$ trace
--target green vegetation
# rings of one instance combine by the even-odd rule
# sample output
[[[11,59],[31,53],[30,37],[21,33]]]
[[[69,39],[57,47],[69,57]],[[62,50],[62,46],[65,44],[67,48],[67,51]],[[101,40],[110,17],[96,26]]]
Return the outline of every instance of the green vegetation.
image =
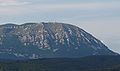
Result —
[[[44,59],[28,60],[19,60],[15,61],[1,60],[0,63],[0,71],[120,71],[120,56],[88,56],[90,57],[76,58],[48,58]]]

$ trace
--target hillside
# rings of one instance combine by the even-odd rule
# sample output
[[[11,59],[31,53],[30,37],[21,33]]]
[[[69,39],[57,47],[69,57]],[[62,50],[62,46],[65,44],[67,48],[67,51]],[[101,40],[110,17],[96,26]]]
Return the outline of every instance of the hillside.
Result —
[[[86,56],[97,55],[116,55],[118,54],[112,51],[104,44],[99,40],[92,35],[88,33],[82,29],[76,26],[68,24],[62,23],[51,22],[45,23],[46,22],[42,22],[40,23],[26,23],[21,25],[11,24],[0,25],[0,59],[30,59],[47,58],[64,58],[62,57],[69,58],[77,58]]]

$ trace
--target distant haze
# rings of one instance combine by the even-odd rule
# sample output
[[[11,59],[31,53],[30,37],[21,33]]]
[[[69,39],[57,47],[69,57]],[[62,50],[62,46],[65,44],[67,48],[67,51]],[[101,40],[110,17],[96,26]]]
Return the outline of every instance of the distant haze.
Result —
[[[21,24],[25,23],[26,22],[49,22],[47,21],[54,22],[60,22],[72,24],[78,26],[82,28],[88,32],[92,34],[102,41],[111,49],[115,51],[120,53],[120,15],[120,1],[118,0],[57,0],[59,1],[53,0],[0,0],[0,24],[10,23]]]

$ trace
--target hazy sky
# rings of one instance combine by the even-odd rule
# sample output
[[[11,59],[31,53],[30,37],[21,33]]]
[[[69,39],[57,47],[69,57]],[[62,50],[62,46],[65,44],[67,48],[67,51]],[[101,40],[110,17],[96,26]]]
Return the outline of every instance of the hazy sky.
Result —
[[[92,34],[96,37],[102,41],[111,49],[115,51],[120,53],[120,0],[0,0],[0,24],[11,23],[21,24],[25,22],[48,22],[46,21],[55,22],[55,21],[58,22],[69,23],[75,25],[76,25],[82,28],[88,32]]]

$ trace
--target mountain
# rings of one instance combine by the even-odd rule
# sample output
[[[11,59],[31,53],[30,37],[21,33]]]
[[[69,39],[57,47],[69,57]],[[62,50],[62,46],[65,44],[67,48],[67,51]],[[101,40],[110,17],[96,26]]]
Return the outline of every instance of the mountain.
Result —
[[[99,40],[97,39],[93,36],[82,29],[73,25],[61,23],[51,22],[46,23],[42,22],[40,23],[26,23],[21,25],[11,24],[0,25],[0,59],[29,59],[46,58],[77,58],[86,56],[97,55],[116,55],[118,54],[112,51]]]

